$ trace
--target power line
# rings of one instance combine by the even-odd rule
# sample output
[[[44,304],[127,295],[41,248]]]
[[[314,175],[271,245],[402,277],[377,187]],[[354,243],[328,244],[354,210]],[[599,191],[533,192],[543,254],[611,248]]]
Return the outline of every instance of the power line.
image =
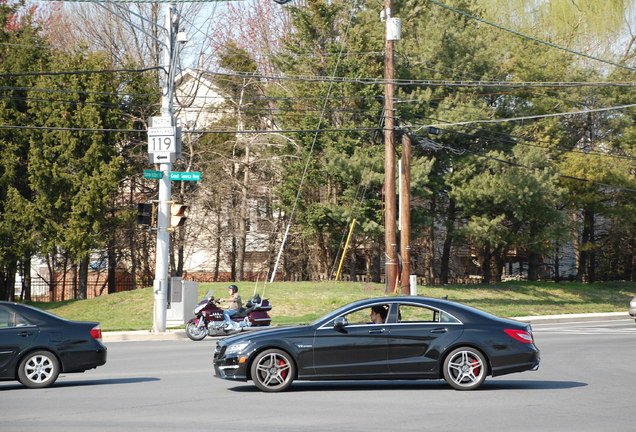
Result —
[[[440,130],[470,138],[484,139],[490,141],[500,142],[506,144],[520,145],[537,148],[545,150],[552,150],[554,149],[562,152],[571,153],[576,153],[595,156],[629,160],[636,160],[636,157],[628,155],[612,154],[595,151],[590,150],[590,151],[564,148],[560,146],[548,147],[543,145],[528,143],[530,142],[519,142],[513,138],[530,141],[526,138],[520,137],[516,137],[512,135],[503,134],[501,135],[506,135],[510,138],[499,138],[483,135],[478,135],[447,129],[440,128]],[[487,133],[490,131],[484,129],[476,128]]]
[[[154,70],[160,70],[164,67],[158,66],[139,69],[119,69],[101,70],[79,71],[56,71],[34,72],[10,73],[0,73],[0,77],[14,77],[37,76],[54,76],[77,75],[112,73],[141,73]]]
[[[614,66],[632,71],[636,71],[636,68],[600,58],[564,47],[522,33],[502,26],[488,21],[484,19],[444,4],[434,0],[426,0],[429,2],[446,9],[483,23],[513,34],[548,46],[554,48],[576,55]]]
[[[148,130],[126,129],[120,129],[98,128],[85,128],[63,127],[34,126],[10,125],[0,125],[0,129],[10,129],[27,130],[31,129],[36,130],[59,131],[68,131],[91,132],[96,132],[119,133],[125,132],[128,133],[146,133]]]
[[[54,99],[38,98],[28,97],[12,96],[0,95],[0,99],[6,99],[16,101],[32,102],[47,103],[47,104],[56,103],[70,105],[90,105],[99,106],[107,108],[116,108],[121,107],[124,105],[138,107],[148,107],[159,106],[159,103],[149,104],[143,104],[131,105],[120,102],[106,102],[92,101],[68,99]]]
[[[198,134],[276,134],[299,133],[322,133],[357,132],[374,131],[379,128],[360,128],[316,129],[275,130],[189,130],[185,133]],[[147,133],[147,129],[110,129],[64,127],[33,126],[15,125],[0,125],[0,129],[21,129],[26,130],[30,129],[39,130],[62,131],[100,132],[115,132],[138,133]]]
[[[438,143],[426,137],[419,137],[414,135],[416,142],[422,146],[422,147],[434,150],[445,150],[450,151],[456,154],[469,153],[475,156],[491,160],[508,165],[534,171],[544,171],[544,169],[532,167],[522,164],[503,159],[498,158],[480,153],[467,149],[459,149],[446,145]],[[550,171],[549,174],[571,180],[593,184],[600,186],[631,192],[636,192],[636,189],[622,186],[618,186],[583,178],[565,175],[554,171]]]
[[[427,80],[405,79],[396,79],[391,81],[397,85],[404,86],[435,86],[458,87],[514,87],[533,88],[552,87],[556,88],[579,87],[636,87],[636,82],[632,81],[628,82],[607,82],[601,81],[593,82],[571,81],[558,81],[550,82],[540,81],[534,82],[494,81],[466,80]],[[377,85],[382,85],[386,84],[385,78],[369,77],[359,77],[355,78],[345,77],[330,77],[315,75],[275,75],[258,73],[222,72],[217,72],[205,71],[210,75],[248,78],[254,78],[264,80],[280,80],[306,82],[345,83],[354,84]]]
[[[150,97],[155,98],[161,96],[158,94],[128,93],[114,92],[110,92],[88,91],[82,90],[60,89],[48,89],[25,87],[0,86],[0,90],[30,91],[37,92],[62,93],[76,94],[87,95],[105,95],[110,96],[133,97]]]
[[[420,130],[424,128],[448,126],[458,126],[485,123],[500,123],[512,121],[519,121],[543,118],[557,117],[562,116],[587,114],[597,112],[601,112],[627,109],[636,107],[636,104],[630,104],[618,106],[608,107],[592,109],[575,111],[545,114],[514,117],[508,118],[492,119],[476,120],[461,122],[423,125],[415,130]]]

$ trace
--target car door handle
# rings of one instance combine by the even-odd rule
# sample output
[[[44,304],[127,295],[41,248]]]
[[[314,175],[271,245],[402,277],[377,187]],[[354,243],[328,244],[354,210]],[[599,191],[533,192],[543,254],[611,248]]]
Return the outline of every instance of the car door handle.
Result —
[[[436,328],[432,330],[431,329],[431,333],[444,333],[448,331],[447,328]]]
[[[381,334],[385,332],[385,330],[384,328],[381,328],[377,329],[373,329],[369,330],[368,334]]]
[[[18,335],[22,337],[27,337],[33,334],[31,333],[33,332],[27,331],[23,331],[18,334]]]

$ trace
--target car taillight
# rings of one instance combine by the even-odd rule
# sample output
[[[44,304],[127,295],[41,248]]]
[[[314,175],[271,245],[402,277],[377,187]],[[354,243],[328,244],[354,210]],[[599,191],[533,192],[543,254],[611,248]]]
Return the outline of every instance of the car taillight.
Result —
[[[94,339],[101,340],[102,336],[102,333],[101,328],[99,325],[94,327],[90,330],[90,334]]]
[[[526,331],[519,330],[513,329],[505,329],[504,332],[511,337],[516,340],[525,343],[533,343],[533,338],[532,334]]]

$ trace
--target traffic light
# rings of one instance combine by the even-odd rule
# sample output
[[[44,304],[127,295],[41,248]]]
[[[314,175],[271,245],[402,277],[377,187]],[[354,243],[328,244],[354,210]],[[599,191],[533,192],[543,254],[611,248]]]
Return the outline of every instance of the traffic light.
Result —
[[[155,222],[155,203],[138,203],[137,220],[137,224],[148,226],[154,226]]]
[[[187,218],[186,214],[188,206],[181,204],[175,203],[171,203],[171,210],[170,227],[178,227],[184,225]]]

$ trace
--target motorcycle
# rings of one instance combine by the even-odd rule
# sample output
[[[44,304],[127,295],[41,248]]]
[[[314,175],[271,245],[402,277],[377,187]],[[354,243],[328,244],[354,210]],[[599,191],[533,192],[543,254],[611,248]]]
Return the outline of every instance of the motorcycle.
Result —
[[[272,306],[267,299],[261,299],[260,295],[255,293],[252,299],[248,300],[245,305],[238,313],[231,317],[233,324],[232,328],[226,330],[226,324],[224,320],[223,310],[217,305],[221,302],[213,297],[213,290],[210,290],[192,311],[195,317],[189,320],[186,326],[185,333],[191,340],[198,341],[203,339],[207,336],[223,336],[240,332],[252,327],[262,327],[271,325],[271,318],[268,313]]]

